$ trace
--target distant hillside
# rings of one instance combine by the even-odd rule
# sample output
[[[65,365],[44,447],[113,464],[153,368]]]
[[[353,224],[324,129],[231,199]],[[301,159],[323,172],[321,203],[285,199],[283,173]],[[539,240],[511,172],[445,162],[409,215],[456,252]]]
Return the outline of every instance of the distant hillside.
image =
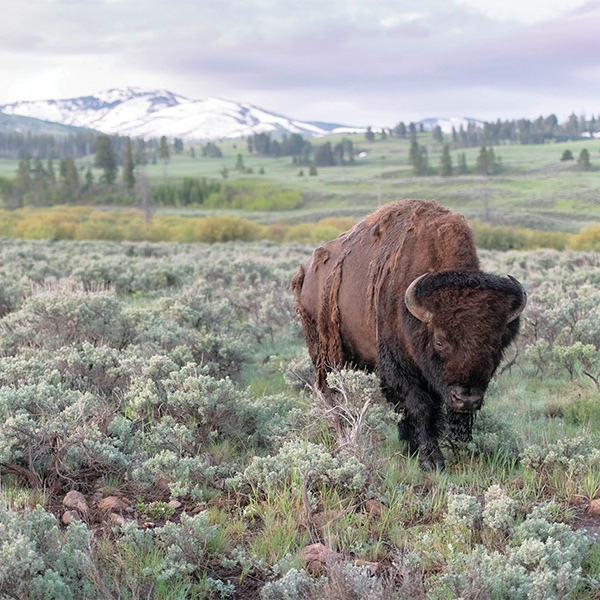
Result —
[[[305,122],[281,116],[249,104],[214,98],[195,100],[164,90],[152,90],[131,87],[124,89],[114,89],[91,96],[60,100],[24,101],[0,106],[0,111],[12,115],[21,115],[72,126],[90,128],[104,133],[146,138],[163,136],[180,138],[184,140],[212,140],[237,138],[265,132],[275,136],[294,133],[306,136],[319,136],[331,133],[352,131],[358,129],[334,124]]]
[[[76,133],[82,131],[89,131],[89,129],[54,122],[50,122],[42,119],[0,112],[0,132],[9,132],[28,133],[58,135],[67,135]]]

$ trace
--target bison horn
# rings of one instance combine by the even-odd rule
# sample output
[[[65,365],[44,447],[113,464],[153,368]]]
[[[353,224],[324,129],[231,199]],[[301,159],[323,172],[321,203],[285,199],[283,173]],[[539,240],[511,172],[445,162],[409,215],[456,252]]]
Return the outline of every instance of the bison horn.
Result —
[[[521,300],[520,304],[516,309],[509,313],[507,321],[509,323],[515,320],[523,311],[526,306],[528,300],[526,291],[517,279],[510,275],[507,277],[520,288],[521,294]]]
[[[412,315],[421,321],[426,323],[430,323],[434,314],[422,306],[416,297],[416,289],[418,285],[423,279],[427,277],[429,273],[425,273],[417,278],[410,284],[405,293],[405,297],[404,298],[407,309]]]

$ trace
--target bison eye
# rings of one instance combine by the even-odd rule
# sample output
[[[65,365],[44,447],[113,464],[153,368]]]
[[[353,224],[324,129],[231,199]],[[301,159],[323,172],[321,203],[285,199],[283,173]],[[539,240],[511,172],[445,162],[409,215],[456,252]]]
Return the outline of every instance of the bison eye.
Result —
[[[442,346],[443,348],[443,345],[441,341],[437,340],[435,343],[437,347],[441,348]]]

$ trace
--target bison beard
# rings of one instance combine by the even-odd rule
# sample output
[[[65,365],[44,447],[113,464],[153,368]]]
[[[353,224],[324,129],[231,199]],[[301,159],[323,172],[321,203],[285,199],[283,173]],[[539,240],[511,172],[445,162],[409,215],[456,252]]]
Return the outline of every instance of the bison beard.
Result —
[[[463,218],[434,202],[415,200],[403,200],[385,206],[336,239],[317,249],[304,267],[300,267],[292,281],[296,308],[301,318],[309,354],[316,368],[318,388],[327,395],[332,394],[326,382],[327,372],[336,367],[347,366],[378,371],[385,397],[405,416],[399,424],[399,438],[407,441],[409,453],[418,453],[423,469],[443,468],[444,462],[438,443],[446,411],[451,429],[461,438],[469,439],[473,413],[481,407],[484,393],[505,349],[517,335],[520,313],[526,304],[526,296],[520,284],[512,277],[505,278],[481,272],[471,231]]]

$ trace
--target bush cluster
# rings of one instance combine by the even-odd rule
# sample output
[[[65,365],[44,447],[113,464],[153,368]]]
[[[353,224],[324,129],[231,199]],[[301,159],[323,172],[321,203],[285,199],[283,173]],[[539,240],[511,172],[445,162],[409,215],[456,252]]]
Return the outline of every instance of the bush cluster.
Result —
[[[553,522],[552,506],[536,507],[521,523],[516,524],[512,516],[514,509],[509,499],[503,497],[499,490],[488,490],[482,528],[490,527],[495,529],[500,525],[507,535],[507,545],[505,553],[494,551],[490,552],[482,545],[477,544],[470,552],[458,552],[450,558],[447,572],[440,578],[431,593],[430,598],[489,598],[495,600],[532,599],[539,600],[569,597],[580,582],[581,565],[590,545],[590,540],[581,531],[572,531],[567,524]],[[479,502],[473,497],[470,502],[461,499],[459,504],[473,506]],[[457,522],[450,520],[451,525],[466,526],[463,518]]]
[[[288,224],[285,220],[271,225],[264,225],[244,217],[227,215],[200,217],[181,216],[174,214],[157,214],[148,225],[141,211],[130,209],[103,211],[84,206],[57,206],[47,208],[23,208],[10,211],[0,209],[0,236],[31,239],[75,240],[152,241],[202,242],[211,243],[237,240],[252,241],[267,239],[279,242],[296,242],[314,245],[330,240],[355,225],[354,219],[343,217],[324,218],[315,223]],[[554,231],[543,231],[516,226],[492,225],[475,220],[470,223],[478,247],[487,250],[532,250],[541,248],[587,250],[597,250],[600,246],[600,229],[595,226],[584,228],[577,234]],[[279,190],[254,184],[249,191],[247,182],[236,182],[208,195],[202,206],[210,208],[256,211],[270,211],[298,208],[303,202],[300,192]],[[166,205],[177,200],[160,200]]]

